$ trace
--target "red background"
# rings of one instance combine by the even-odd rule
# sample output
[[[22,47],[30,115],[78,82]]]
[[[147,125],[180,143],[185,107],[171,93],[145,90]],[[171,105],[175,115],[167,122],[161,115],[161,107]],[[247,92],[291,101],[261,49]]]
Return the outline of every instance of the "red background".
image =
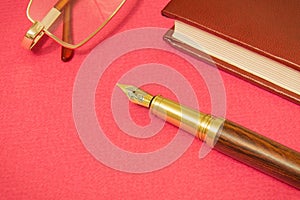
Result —
[[[198,155],[200,143],[196,138],[186,153],[172,164],[160,170],[149,173],[139,174],[124,173],[110,168],[93,158],[83,145],[78,136],[72,114],[72,94],[74,81],[82,63],[92,48],[110,36],[130,29],[146,27],[157,27],[170,28],[173,24],[173,20],[162,17],[160,11],[169,1],[129,1],[110,25],[87,45],[78,50],[70,63],[60,62],[60,47],[49,39],[45,39],[31,52],[19,46],[24,34],[31,25],[26,16],[27,1],[4,1],[0,7],[1,23],[0,114],[0,199],[170,199],[189,199],[193,198],[216,199],[246,199],[250,198],[261,199],[299,199],[300,192],[294,188],[259,172],[213,150],[204,160],[199,160]],[[221,71],[226,93],[226,118],[236,122],[299,151],[300,115],[299,106]],[[130,55],[119,70],[114,68],[108,69],[100,83],[107,87],[108,98],[96,94],[96,100],[102,100],[103,104],[96,102],[96,110],[100,117],[102,107],[108,107],[110,103],[109,98],[114,84],[130,66],[138,65],[140,60],[145,63],[158,62],[165,63],[176,68],[177,63],[159,52],[150,52],[144,57],[139,53]],[[120,147],[132,151],[143,151],[138,141],[120,132],[116,126],[112,126],[109,138]],[[172,139],[174,127],[166,125],[164,134],[160,133],[157,137],[147,139],[146,150],[150,151],[162,146]],[[199,99],[203,88],[197,85],[197,76],[184,70],[189,76]],[[157,92],[172,97],[172,93],[164,88],[156,87],[146,86],[152,93]],[[137,106],[129,105],[132,113],[141,112],[141,115],[147,115],[147,111]],[[147,124],[149,118],[141,119],[133,114],[138,123]],[[209,111],[209,104],[204,104],[203,111]],[[114,123],[112,118],[107,118],[105,124]]]

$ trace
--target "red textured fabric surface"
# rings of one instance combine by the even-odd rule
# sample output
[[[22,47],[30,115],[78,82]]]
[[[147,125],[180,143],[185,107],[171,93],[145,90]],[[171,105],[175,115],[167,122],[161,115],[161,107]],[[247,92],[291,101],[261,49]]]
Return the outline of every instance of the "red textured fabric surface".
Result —
[[[174,21],[162,17],[160,11],[169,1],[135,1],[128,0],[128,4],[110,25],[87,45],[76,52],[72,61],[68,63],[60,62],[60,47],[49,39],[45,39],[31,52],[22,48],[20,44],[24,34],[31,25],[25,15],[27,1],[3,2],[0,7],[1,22],[0,115],[0,199],[201,199],[299,199],[300,192],[294,188],[272,178],[213,150],[202,160],[198,159],[199,149],[202,143],[195,139],[184,154],[164,168],[152,172],[136,174],[113,169],[95,159],[85,147],[79,135],[74,120],[72,107],[74,84],[84,62],[92,48],[99,44],[105,44],[108,38],[135,28],[153,27],[170,28]],[[170,66],[180,72],[191,84],[201,105],[201,110],[208,112],[212,109],[204,82],[187,63],[165,52],[148,49],[131,52],[121,56],[105,70],[98,84],[95,95],[95,111],[107,138],[122,149],[137,153],[154,151],[169,143],[176,134],[177,129],[167,124],[157,135],[145,139],[135,138],[123,133],[116,124],[110,109],[112,96],[116,82],[125,74],[136,66],[151,63],[158,63]],[[226,118],[236,122],[299,151],[300,113],[299,106],[225,73],[220,71],[226,93]],[[150,119],[146,109],[129,104],[132,119],[142,126],[147,125]],[[154,84],[144,86],[150,92],[176,98],[176,94],[171,89]],[[99,63],[105,62],[105,54],[99,58]],[[163,79],[174,81],[172,76],[164,76]],[[151,74],[144,78],[151,81]],[[98,47],[92,52],[101,51]],[[156,43],[164,43],[161,39]],[[182,135],[183,139],[190,137]]]

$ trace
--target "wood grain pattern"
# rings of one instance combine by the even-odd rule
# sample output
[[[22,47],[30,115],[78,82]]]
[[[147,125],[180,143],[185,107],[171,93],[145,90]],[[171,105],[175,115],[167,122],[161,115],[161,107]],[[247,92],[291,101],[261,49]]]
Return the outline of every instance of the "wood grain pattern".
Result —
[[[259,170],[299,189],[300,189],[300,153],[274,141],[256,133],[240,126],[229,121],[225,121],[222,129],[219,133],[219,137],[217,142],[214,148],[219,151],[233,158]]]

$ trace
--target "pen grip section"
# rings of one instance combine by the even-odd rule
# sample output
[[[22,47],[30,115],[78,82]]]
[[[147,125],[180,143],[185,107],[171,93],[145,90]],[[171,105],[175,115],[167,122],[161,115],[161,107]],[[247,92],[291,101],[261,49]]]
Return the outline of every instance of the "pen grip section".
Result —
[[[267,174],[272,176],[297,188],[300,189],[300,153],[274,141],[229,121],[225,121],[223,125],[222,129],[220,129],[218,139],[214,147],[217,150],[237,160],[242,162]]]

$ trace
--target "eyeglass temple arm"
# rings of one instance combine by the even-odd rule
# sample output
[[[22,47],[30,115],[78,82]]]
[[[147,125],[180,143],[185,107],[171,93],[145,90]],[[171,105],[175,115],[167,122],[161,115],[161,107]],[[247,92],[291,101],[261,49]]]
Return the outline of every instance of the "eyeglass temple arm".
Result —
[[[65,5],[64,9],[63,20],[63,32],[62,37],[63,41],[70,43],[72,42],[72,38],[71,23],[71,0],[69,0],[69,2]],[[61,53],[61,60],[65,62],[66,62],[71,60],[74,54],[74,50],[66,47],[62,46]]]
[[[41,38],[44,34],[44,32],[43,30],[47,29],[52,26],[52,25],[57,19],[61,14],[61,12],[62,10],[69,1],[70,0],[59,0],[54,6],[54,7],[50,9],[50,10],[42,20],[41,22],[36,21],[27,32],[24,37],[22,42],[22,46],[27,49],[32,49],[35,45]]]
[[[54,5],[56,6],[54,6],[57,10],[62,11],[63,8],[68,4],[70,3],[68,2],[72,0],[60,0]]]

